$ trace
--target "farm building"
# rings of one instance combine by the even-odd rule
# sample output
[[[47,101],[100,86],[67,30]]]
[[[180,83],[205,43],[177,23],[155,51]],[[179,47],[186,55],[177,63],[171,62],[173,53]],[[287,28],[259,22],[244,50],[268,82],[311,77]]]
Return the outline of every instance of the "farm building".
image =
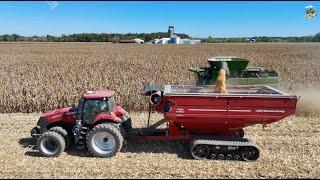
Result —
[[[255,43],[256,42],[255,38],[248,38],[247,37],[246,42],[252,43]]]
[[[119,43],[132,43],[143,44],[144,42],[144,40],[136,38],[137,39],[128,39],[120,40]]]
[[[201,40],[186,39],[182,39],[178,36],[175,34],[174,33],[174,28],[173,26],[169,26],[168,32],[169,38],[167,38],[155,39],[151,41],[148,43],[155,44],[200,44],[201,42]]]

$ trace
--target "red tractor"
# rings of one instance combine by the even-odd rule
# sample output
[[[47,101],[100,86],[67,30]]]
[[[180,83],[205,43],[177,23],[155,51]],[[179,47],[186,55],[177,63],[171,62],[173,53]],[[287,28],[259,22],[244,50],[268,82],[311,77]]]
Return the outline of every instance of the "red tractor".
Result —
[[[125,135],[131,128],[131,119],[126,111],[119,106],[117,106],[114,98],[115,92],[113,91],[91,91],[84,94],[80,100],[77,107],[76,106],[60,109],[46,113],[40,117],[36,126],[31,131],[31,136],[38,138],[37,143],[37,147],[41,154],[48,157],[57,156],[64,151],[66,145],[71,145],[71,143],[79,147],[82,147],[86,145],[90,152],[95,156],[110,157],[116,154],[122,147]]]
[[[227,94],[215,93],[213,85],[200,86],[190,85],[166,85],[164,89],[153,87],[146,87],[142,94],[150,97],[150,105],[148,123],[148,127],[135,129],[131,128],[131,119],[124,109],[116,105],[114,98],[115,91],[105,91],[87,92],[81,98],[77,107],[66,108],[47,113],[40,117],[37,127],[32,129],[31,136],[38,137],[37,146],[43,156],[57,156],[64,150],[66,145],[86,146],[93,155],[101,157],[110,157],[115,155],[122,147],[124,140],[131,138],[138,140],[184,140],[190,142],[190,154],[196,159],[220,159],[253,161],[259,158],[259,149],[253,142],[244,137],[243,128],[256,124],[269,124],[280,120],[295,113],[298,98],[294,95],[288,94],[268,86],[229,86]],[[149,127],[151,109],[163,113],[165,118]],[[160,124],[167,123],[166,128],[157,128]]]

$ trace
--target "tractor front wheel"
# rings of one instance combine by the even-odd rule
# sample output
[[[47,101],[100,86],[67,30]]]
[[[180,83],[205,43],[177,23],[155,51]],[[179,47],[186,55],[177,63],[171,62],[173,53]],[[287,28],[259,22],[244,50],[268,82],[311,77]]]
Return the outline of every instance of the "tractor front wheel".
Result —
[[[40,136],[37,141],[37,147],[41,154],[46,157],[55,157],[60,155],[65,149],[65,141],[64,139],[59,133],[51,131],[47,131]]]
[[[121,150],[123,143],[123,137],[119,129],[115,126],[111,124],[107,124],[105,123],[103,124],[99,124],[94,127],[87,135],[86,139],[86,143],[89,150],[94,156],[101,157],[111,157]]]
[[[64,139],[66,143],[67,148],[69,145],[70,147],[71,141],[70,143],[70,138],[68,134],[67,130],[59,126],[56,126],[49,129],[49,131],[51,131],[59,133]]]

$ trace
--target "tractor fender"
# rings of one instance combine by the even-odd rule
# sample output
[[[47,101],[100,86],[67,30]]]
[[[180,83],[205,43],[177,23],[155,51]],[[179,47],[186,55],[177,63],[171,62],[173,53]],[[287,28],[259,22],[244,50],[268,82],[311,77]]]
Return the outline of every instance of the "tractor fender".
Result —
[[[112,122],[118,123],[122,123],[122,119],[118,117],[113,113],[111,114],[98,114],[95,118],[93,122],[94,126],[95,124],[99,124],[99,122],[103,121],[107,121],[105,120]]]
[[[117,117],[118,115],[118,117],[123,115],[127,113],[122,107],[118,106],[117,107],[116,105],[115,110],[114,112]]]

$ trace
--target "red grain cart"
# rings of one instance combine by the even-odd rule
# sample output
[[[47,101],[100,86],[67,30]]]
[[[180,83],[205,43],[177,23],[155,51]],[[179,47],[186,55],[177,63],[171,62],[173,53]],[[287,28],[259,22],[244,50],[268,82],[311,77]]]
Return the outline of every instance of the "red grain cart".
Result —
[[[256,160],[259,156],[259,151],[256,145],[244,137],[244,132],[242,128],[256,124],[267,124],[278,121],[295,113],[297,101],[297,96],[285,93],[281,91],[268,86],[228,86],[228,94],[219,94],[213,92],[214,86],[176,85],[167,85],[164,90],[152,91],[150,98],[151,104],[153,109],[164,113],[164,118],[168,124],[168,128],[165,136],[141,136],[140,139],[180,139],[191,140],[191,154],[197,159],[215,158],[224,159],[224,158],[231,159]]]

